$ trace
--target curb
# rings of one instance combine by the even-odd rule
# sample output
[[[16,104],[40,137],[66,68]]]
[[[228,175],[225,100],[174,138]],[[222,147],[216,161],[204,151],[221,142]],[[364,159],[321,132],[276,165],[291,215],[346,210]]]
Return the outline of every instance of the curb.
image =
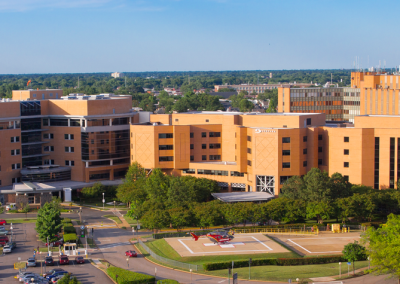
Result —
[[[96,268],[104,273],[113,283],[118,284],[118,283],[113,280],[107,273],[98,267],[96,266],[98,265],[93,264],[92,260],[90,263],[92,264],[90,265],[92,265]]]

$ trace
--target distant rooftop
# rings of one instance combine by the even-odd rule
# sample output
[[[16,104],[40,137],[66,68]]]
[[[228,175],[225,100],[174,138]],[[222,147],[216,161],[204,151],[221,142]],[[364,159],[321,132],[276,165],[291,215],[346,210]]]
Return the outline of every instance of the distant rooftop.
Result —
[[[321,113],[291,113],[287,112],[281,113],[267,113],[251,112],[249,113],[241,112],[213,111],[188,111],[190,112],[178,113],[181,114],[204,114],[208,115],[212,114],[217,115],[253,115],[272,116],[297,116],[316,115],[321,115]]]
[[[270,194],[266,192],[230,192],[228,193],[213,193],[212,196],[217,199],[223,202],[229,203],[234,202],[254,202],[267,201],[275,198],[274,195]]]

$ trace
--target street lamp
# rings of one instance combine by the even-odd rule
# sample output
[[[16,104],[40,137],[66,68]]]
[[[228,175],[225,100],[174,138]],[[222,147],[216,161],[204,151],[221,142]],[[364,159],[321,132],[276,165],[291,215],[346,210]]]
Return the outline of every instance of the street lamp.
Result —
[[[103,197],[102,201],[103,203],[103,211],[105,208],[104,209],[105,204],[105,200],[104,195],[105,193],[104,192],[102,193]]]
[[[11,222],[10,226],[11,234],[11,243],[13,239],[13,227]]]
[[[191,277],[191,284],[192,282],[192,269],[190,269]]]
[[[133,239],[134,237],[135,230],[134,227],[132,227]]]
[[[129,268],[129,257],[126,259],[128,268]]]
[[[341,262],[339,262],[339,278],[341,278]]]
[[[296,278],[296,282],[299,282],[301,280],[298,278]]]
[[[82,214],[82,207],[80,207],[78,213],[79,211],[80,223],[82,223],[81,212]]]
[[[115,199],[114,202],[114,212],[116,208],[115,209],[116,203]]]

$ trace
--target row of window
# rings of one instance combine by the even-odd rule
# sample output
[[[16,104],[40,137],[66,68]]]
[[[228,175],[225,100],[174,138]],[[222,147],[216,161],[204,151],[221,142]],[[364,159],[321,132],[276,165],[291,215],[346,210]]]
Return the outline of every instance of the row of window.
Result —
[[[11,143],[15,143],[20,142],[20,137],[18,136],[14,136],[16,137],[11,137]]]
[[[209,137],[221,137],[221,133],[219,132],[208,132],[209,134],[208,138]],[[206,138],[207,136],[207,132],[202,132],[201,135],[202,138]],[[194,138],[194,134],[192,131],[190,134],[190,138]]]
[[[54,146],[44,146],[43,151],[46,152],[54,152]],[[74,151],[74,147],[63,147],[65,148],[65,152],[69,153],[73,153]]]
[[[221,155],[209,155],[209,160],[221,160]],[[202,161],[207,161],[207,155],[202,155]],[[192,154],[190,157],[190,161],[194,161],[194,157]]]
[[[213,144],[209,144],[209,149],[219,149],[221,148],[221,144],[219,143],[215,143]],[[207,144],[202,144],[202,149],[207,149]],[[190,144],[190,149],[194,149],[194,144]]]
[[[168,162],[173,161],[173,156],[160,156],[159,158],[159,162]]]
[[[197,172],[198,174],[211,175],[228,176],[228,171],[211,170],[198,169]]]

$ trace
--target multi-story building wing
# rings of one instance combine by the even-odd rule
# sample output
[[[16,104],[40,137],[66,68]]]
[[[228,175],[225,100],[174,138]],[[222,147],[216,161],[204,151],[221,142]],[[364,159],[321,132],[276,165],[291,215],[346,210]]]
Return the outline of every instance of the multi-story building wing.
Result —
[[[278,112],[310,113],[326,113],[326,121],[345,121],[354,122],[354,118],[356,115],[360,115],[360,89],[356,88],[289,88],[283,87],[278,89]]]
[[[230,85],[215,85],[215,92],[217,92],[221,89],[223,89],[227,88],[236,90],[239,94],[240,91],[247,91],[249,94],[254,92],[257,93],[262,93],[266,91],[267,90],[277,89],[280,87],[285,87],[289,88],[293,86],[295,87],[302,88],[311,86],[313,84],[303,83],[286,83],[284,84],[252,84]]]

